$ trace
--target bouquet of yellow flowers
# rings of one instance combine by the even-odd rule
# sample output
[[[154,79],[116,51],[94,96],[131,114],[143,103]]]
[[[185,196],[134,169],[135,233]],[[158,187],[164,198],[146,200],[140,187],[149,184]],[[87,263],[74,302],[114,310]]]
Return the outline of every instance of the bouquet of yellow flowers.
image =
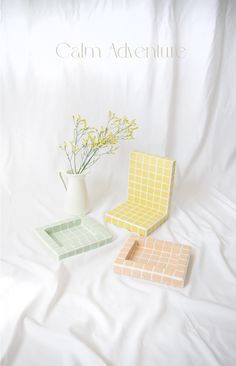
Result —
[[[69,163],[71,173],[78,174],[85,172],[93,165],[104,155],[109,154],[114,154],[118,148],[118,144],[120,140],[130,140],[134,138],[134,133],[138,128],[137,124],[135,120],[130,120],[126,117],[120,117],[110,111],[109,112],[109,117],[106,126],[101,126],[100,129],[88,125],[86,120],[79,115],[73,116],[74,126],[74,133],[73,138],[70,142],[65,141],[60,147],[65,153]]]

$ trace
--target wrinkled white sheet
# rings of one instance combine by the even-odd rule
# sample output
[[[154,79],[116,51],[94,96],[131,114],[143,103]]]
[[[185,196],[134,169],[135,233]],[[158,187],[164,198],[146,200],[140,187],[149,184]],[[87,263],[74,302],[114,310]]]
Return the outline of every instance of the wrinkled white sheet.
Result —
[[[179,1],[90,1],[47,1],[1,0],[0,5],[0,121],[1,244],[2,254],[0,287],[1,299],[1,357],[3,366],[71,366],[76,365],[157,366],[177,365],[186,366],[234,366],[236,362],[236,196],[235,122],[236,1],[199,0]],[[116,156],[105,158],[90,173],[87,180],[91,206],[91,215],[102,223],[104,212],[126,198],[128,155],[131,148],[177,159],[177,170],[171,218],[154,233],[153,237],[189,243],[193,246],[193,254],[186,288],[177,290],[142,281],[117,276],[112,273],[112,263],[128,233],[113,226],[108,227],[114,235],[113,243],[98,250],[57,263],[50,256],[33,233],[34,228],[66,217],[63,210],[64,189],[56,172],[67,164],[57,147],[71,132],[72,114],[79,112],[94,124],[103,122],[109,109],[136,118],[141,127],[132,143],[124,143]],[[61,42],[78,45],[82,42],[107,50],[112,42],[121,47],[126,41],[131,47],[159,45],[185,47],[184,57],[177,59],[116,59],[109,57],[98,59],[61,59],[55,54],[56,45]]]

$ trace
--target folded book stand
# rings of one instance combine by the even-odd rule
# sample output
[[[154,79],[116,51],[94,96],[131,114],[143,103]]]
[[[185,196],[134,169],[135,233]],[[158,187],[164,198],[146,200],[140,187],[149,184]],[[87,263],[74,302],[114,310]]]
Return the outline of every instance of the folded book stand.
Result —
[[[115,209],[108,211],[105,217],[105,221],[127,229],[132,232],[135,232],[142,236],[147,236],[163,223],[168,218],[172,193],[174,179],[175,165],[175,161],[139,152],[134,151],[130,153],[128,184],[128,200],[119,205]]]

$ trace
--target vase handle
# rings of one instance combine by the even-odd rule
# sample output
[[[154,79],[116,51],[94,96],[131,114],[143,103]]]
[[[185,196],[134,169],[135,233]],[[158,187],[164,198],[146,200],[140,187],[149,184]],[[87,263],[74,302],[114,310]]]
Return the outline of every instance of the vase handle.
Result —
[[[67,189],[67,187],[65,179],[63,178],[63,174],[66,174],[66,171],[62,170],[63,171],[59,171],[59,176],[65,188],[66,191]]]

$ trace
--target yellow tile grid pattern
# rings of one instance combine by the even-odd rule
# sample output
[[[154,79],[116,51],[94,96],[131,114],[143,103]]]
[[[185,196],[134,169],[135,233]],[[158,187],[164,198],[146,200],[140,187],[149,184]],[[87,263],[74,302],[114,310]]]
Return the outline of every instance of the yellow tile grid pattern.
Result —
[[[162,158],[148,154],[134,151],[130,153],[128,184],[128,199],[114,209],[108,212],[105,216],[105,221],[127,229],[140,235],[148,235],[164,222],[168,218],[173,187],[175,168],[175,161],[166,158]]]
[[[137,238],[132,236],[127,239],[124,245],[113,264],[113,271],[118,274],[130,276],[130,277],[139,278],[164,284],[176,287],[184,287],[187,270],[192,249],[191,246],[177,243],[173,243],[166,241],[154,239],[150,237],[141,237]]]

